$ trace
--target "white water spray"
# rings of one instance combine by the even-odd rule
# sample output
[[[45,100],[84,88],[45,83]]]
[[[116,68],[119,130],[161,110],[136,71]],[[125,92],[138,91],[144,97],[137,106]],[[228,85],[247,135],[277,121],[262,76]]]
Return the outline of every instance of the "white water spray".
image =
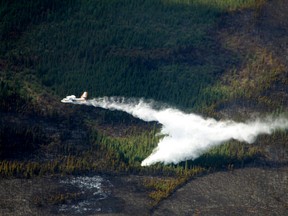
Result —
[[[153,108],[153,102],[148,103],[138,99],[129,99],[117,97],[104,97],[85,101],[83,102],[75,102],[71,101],[71,103],[89,105],[106,109],[123,111],[147,122],[156,121],[162,125],[161,134],[166,135],[159,142],[157,147],[153,150],[152,154],[142,161],[142,166],[148,166],[162,161],[165,164],[173,163],[175,164],[188,159],[195,159],[212,147],[221,144],[226,141],[233,139],[249,143],[253,143],[258,135],[263,134],[269,134],[278,129],[288,129],[288,118],[277,118],[275,119],[268,117],[263,120],[257,120],[244,123],[239,123],[232,121],[217,121],[211,118],[205,119],[202,117],[191,113],[189,114],[184,113],[179,110],[171,108],[167,108],[157,109]]]

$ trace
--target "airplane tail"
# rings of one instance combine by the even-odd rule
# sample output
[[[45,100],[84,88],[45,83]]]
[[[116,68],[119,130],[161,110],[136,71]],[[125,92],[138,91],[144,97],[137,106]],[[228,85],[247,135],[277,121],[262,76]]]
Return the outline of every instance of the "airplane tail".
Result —
[[[89,93],[85,92],[81,95],[81,99],[82,98],[86,100],[88,96],[88,94]]]

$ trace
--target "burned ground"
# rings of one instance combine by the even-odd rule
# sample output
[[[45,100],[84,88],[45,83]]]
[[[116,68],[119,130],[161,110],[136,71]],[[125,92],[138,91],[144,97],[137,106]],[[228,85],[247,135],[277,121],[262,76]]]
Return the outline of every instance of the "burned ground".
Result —
[[[228,172],[218,172],[194,179],[178,190],[168,199],[162,202],[155,210],[152,215],[285,215],[288,210],[288,198],[287,194],[288,190],[288,166],[277,168],[259,167],[255,168],[249,167]]]

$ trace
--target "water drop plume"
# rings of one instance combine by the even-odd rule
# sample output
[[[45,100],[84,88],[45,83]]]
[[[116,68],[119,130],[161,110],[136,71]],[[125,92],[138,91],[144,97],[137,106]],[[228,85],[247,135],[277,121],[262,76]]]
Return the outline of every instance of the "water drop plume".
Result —
[[[83,104],[106,109],[123,111],[128,113],[135,117],[147,122],[156,121],[162,125],[161,134],[165,135],[159,142],[157,146],[153,151],[140,165],[147,166],[160,162],[166,164],[173,163],[175,164],[188,159],[195,159],[205,152],[207,152],[211,147],[219,145],[229,140],[233,139],[252,144],[260,134],[270,134],[274,131],[279,129],[284,130],[288,129],[288,119],[283,117],[274,118],[268,117],[261,119],[252,120],[245,122],[237,122],[229,120],[221,121],[217,121],[211,118],[204,118],[198,115],[191,113],[185,113],[175,108],[163,107],[152,101],[145,101],[142,99],[132,99],[120,97],[104,97],[80,102],[71,102],[78,104]]]

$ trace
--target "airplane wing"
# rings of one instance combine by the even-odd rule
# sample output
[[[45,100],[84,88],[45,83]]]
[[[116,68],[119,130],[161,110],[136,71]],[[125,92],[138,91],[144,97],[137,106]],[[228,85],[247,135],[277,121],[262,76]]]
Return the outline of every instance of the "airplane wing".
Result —
[[[69,103],[73,102],[76,98],[76,96],[74,95],[70,95],[72,96],[68,96],[60,101],[63,103]]]

